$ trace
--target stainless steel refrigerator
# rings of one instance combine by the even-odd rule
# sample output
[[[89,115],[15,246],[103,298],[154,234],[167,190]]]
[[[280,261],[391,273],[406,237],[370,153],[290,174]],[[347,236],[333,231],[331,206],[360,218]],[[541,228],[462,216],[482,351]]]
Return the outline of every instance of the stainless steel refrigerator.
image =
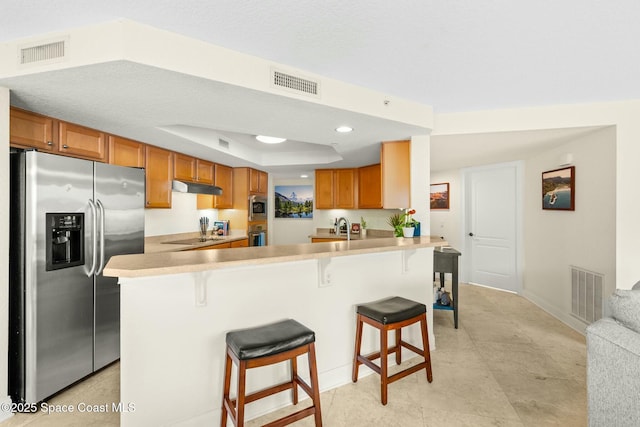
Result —
[[[142,253],[144,249],[144,209],[145,187],[144,170],[124,167],[31,151],[16,150],[11,153],[10,252],[10,290],[9,391],[14,401],[37,403],[119,358],[120,306],[117,279],[103,276],[101,272],[111,256],[119,254]]]

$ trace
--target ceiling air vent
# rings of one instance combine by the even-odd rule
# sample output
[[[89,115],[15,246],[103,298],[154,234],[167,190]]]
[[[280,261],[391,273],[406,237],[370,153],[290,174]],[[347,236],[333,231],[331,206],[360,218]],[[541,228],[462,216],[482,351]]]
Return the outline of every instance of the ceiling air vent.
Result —
[[[229,145],[230,145],[228,141],[224,140],[219,138],[219,147],[226,149],[229,149]]]
[[[31,44],[20,47],[19,52],[19,64],[22,65],[39,64],[59,62],[65,59],[65,55],[67,51],[68,38],[45,43]]]
[[[280,71],[276,70],[272,70],[271,82],[274,87],[281,88],[291,92],[318,97],[319,97],[319,89],[320,85],[318,81],[312,80]]]

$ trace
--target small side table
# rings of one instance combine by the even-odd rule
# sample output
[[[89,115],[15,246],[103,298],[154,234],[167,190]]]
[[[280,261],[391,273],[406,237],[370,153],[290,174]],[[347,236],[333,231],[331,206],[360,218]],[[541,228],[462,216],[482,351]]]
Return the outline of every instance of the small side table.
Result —
[[[445,281],[445,273],[451,273],[452,277],[453,309],[449,306],[443,306],[434,302],[433,307],[434,309],[445,310],[452,310],[454,313],[454,325],[457,330],[458,326],[458,309],[459,305],[458,300],[458,258],[461,254],[460,252],[452,248],[440,248],[436,247],[434,250],[434,276],[437,271],[440,276],[440,283],[443,288]]]

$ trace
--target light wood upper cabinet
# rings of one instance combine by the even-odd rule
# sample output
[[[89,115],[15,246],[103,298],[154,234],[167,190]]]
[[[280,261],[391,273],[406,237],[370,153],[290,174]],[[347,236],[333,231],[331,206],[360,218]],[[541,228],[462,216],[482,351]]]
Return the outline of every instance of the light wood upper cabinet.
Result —
[[[197,173],[196,180],[198,183],[209,184],[214,185],[214,163],[200,159],[196,159],[196,167]]]
[[[411,203],[410,192],[411,188],[410,183],[410,141],[392,141],[388,142],[383,142],[381,148],[381,167],[382,189],[382,201],[384,209],[403,208],[411,208]]]
[[[218,196],[214,196],[213,199],[214,208],[222,209],[233,208],[233,168],[215,163],[215,185],[221,188],[224,194]]]
[[[152,146],[147,146],[145,162],[146,166],[146,208],[171,208],[171,188],[173,176],[173,152]]]
[[[381,165],[378,164],[358,168],[358,208],[363,209],[380,209],[383,207],[382,200],[381,166]]]
[[[65,155],[100,161],[104,162],[107,158],[106,154],[107,148],[105,133],[96,130],[65,122],[59,120],[59,126],[58,151]]]
[[[46,151],[53,151],[55,147],[53,138],[55,134],[53,129],[55,121],[51,118],[28,112],[11,108],[10,111],[10,144],[13,146],[30,147]]]
[[[145,144],[116,136],[109,135],[108,139],[109,145],[108,153],[109,163],[122,166],[135,167],[145,167]]]
[[[356,203],[357,190],[356,183],[356,169],[336,169],[335,174],[334,189],[335,187],[335,208],[348,209],[356,209]]]
[[[233,208],[233,168],[224,165],[211,163],[213,174],[212,181],[209,183],[222,188],[223,194],[219,196],[215,196],[208,194],[197,194],[197,209],[209,209],[213,208],[220,209],[229,209]]]
[[[320,209],[330,209],[334,208],[349,209],[355,209],[357,193],[356,185],[357,179],[357,169],[348,168],[350,169],[319,169],[315,171],[315,208]]]
[[[334,208],[334,188],[333,181],[334,169],[319,169],[315,171],[315,196],[314,207],[317,209],[330,209]]]
[[[252,194],[256,194],[267,195],[268,191],[267,187],[268,185],[268,173],[254,169],[249,169],[249,192]]]
[[[178,153],[174,153],[173,160],[174,158],[174,178],[179,180],[191,182],[196,182],[196,159],[193,157]]]

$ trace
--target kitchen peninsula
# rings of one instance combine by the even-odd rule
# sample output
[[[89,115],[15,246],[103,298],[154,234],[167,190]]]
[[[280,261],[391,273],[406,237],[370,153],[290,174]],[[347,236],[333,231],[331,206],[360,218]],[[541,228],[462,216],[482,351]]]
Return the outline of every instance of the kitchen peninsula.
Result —
[[[423,236],[414,238],[383,238],[336,242],[196,251],[182,251],[118,256],[110,259],[104,274],[118,277],[121,285],[121,401],[134,404],[135,412],[121,413],[121,425],[126,426],[215,424],[219,422],[224,368],[225,334],[230,330],[256,326],[292,317],[315,331],[320,390],[324,391],[350,382],[355,328],[355,305],[397,294],[432,306],[433,247],[447,244],[440,239]],[[285,379],[288,374],[288,365],[280,364],[253,371],[248,376],[247,390],[257,390]],[[247,417],[252,418],[290,404],[289,393],[280,393],[247,406]],[[370,352],[377,349],[378,335],[374,330],[364,330],[363,349]],[[405,338],[416,345],[420,343],[419,330],[409,327]],[[434,349],[431,309],[429,310],[429,336]],[[308,372],[305,359],[299,358],[299,372]],[[361,376],[373,371],[362,369]]]

